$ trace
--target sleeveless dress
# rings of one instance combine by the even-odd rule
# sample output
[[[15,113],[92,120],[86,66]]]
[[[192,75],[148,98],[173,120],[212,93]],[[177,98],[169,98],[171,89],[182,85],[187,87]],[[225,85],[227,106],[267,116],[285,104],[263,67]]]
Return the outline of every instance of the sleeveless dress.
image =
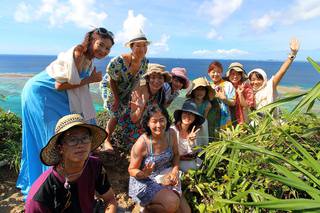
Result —
[[[27,81],[22,91],[21,99],[22,107],[22,155],[21,159],[20,172],[16,183],[16,187],[21,189],[22,194],[25,196],[27,195],[33,182],[49,167],[41,163],[39,155],[40,155],[40,151],[54,134],[56,124],[59,119],[64,116],[70,114],[69,101],[66,90],[59,91],[55,89],[55,81],[46,71],[42,71]],[[80,78],[82,79],[89,76],[89,70],[80,72]],[[96,123],[93,118],[89,123]]]
[[[155,162],[155,167],[153,171],[149,177],[144,179],[137,179],[134,177],[130,176],[129,183],[129,195],[134,201],[138,203],[142,206],[147,206],[158,192],[164,189],[173,189],[173,186],[165,186],[160,184],[156,182],[156,177],[163,171],[169,169],[172,165],[173,155],[172,145],[170,142],[169,134],[167,133],[168,146],[162,153],[158,154],[153,154],[152,146],[148,146],[148,144],[144,141],[147,147],[147,155],[143,159],[141,164],[140,169],[144,168],[145,165],[151,162]],[[176,191],[181,195],[181,188],[180,191]]]

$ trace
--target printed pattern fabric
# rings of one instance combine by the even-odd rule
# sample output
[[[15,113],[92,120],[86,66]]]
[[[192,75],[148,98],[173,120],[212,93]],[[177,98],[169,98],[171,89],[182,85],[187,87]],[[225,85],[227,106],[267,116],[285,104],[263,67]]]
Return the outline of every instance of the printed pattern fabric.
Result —
[[[116,117],[120,116],[128,106],[130,98],[132,91],[142,76],[146,72],[148,65],[148,59],[144,58],[141,62],[140,68],[134,76],[126,65],[122,56],[117,56],[110,61],[107,67],[106,72],[107,72],[103,78],[100,86],[102,97],[104,101],[104,108],[107,109],[108,113]],[[111,90],[109,82],[110,78],[116,82],[117,86],[118,93],[119,99],[119,105],[118,110],[114,112],[110,109],[112,109],[112,105],[114,101],[114,96]]]

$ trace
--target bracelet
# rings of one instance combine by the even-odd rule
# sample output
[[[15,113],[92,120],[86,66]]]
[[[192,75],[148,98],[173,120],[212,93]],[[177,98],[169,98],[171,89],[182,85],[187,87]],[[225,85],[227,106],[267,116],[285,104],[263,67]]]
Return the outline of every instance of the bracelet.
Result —
[[[291,52],[288,56],[289,59],[294,60],[296,56],[297,55]]]

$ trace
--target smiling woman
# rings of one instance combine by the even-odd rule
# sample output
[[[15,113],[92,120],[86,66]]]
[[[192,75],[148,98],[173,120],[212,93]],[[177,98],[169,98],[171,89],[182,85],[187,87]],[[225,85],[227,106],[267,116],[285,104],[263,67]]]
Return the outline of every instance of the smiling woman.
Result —
[[[147,72],[142,76],[146,79],[141,79],[138,84],[134,89],[131,96],[130,106],[119,120],[119,123],[122,128],[123,132],[122,132],[124,139],[123,141],[128,141],[134,143],[137,139],[144,131],[144,130],[140,123],[141,118],[147,107],[156,103],[160,105],[164,105],[165,94],[164,96],[163,88],[164,82],[171,82],[171,75],[165,71],[165,67],[159,64],[149,64]]]
[[[101,72],[97,72],[92,62],[96,58],[100,59],[108,55],[114,43],[113,34],[109,31],[103,28],[97,28],[87,33],[82,43],[60,54],[57,59],[50,64],[45,70],[28,80],[23,89],[21,97],[22,107],[22,152],[21,168],[16,187],[21,188],[22,194],[27,195],[31,185],[41,173],[47,169],[39,160],[38,156],[41,148],[45,146],[47,142],[54,133],[54,128],[58,120],[65,115],[72,113],[77,113],[82,115],[87,122],[91,123],[95,123],[95,110],[92,103],[92,99],[89,90],[89,84],[101,81],[102,76]]]
[[[40,156],[42,163],[49,166],[53,166],[39,177],[33,185],[28,196],[25,208],[26,212],[78,212],[80,209],[84,212],[92,212],[95,204],[94,196],[96,191],[104,201],[108,207],[107,212],[116,212],[117,203],[112,189],[107,178],[107,176],[102,166],[102,162],[96,158],[89,155],[91,151],[95,150],[103,142],[107,135],[103,129],[95,125],[87,124],[80,114],[72,114],[62,117],[57,123],[54,136],[49,140],[47,145],[41,151]]]

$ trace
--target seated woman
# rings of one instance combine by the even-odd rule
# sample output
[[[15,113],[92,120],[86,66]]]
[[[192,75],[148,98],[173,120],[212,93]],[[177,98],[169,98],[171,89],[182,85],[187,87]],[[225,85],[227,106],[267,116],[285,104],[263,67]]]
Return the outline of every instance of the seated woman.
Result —
[[[181,187],[179,177],[179,155],[176,134],[171,130],[169,130],[170,122],[168,113],[163,106],[156,105],[152,105],[147,108],[142,120],[143,127],[145,128],[146,133],[140,136],[131,149],[131,153],[130,164],[128,170],[130,175],[129,188],[129,196],[130,196],[143,207],[145,212],[191,212],[190,208],[187,203],[181,192]]]
[[[105,171],[100,160],[94,157],[89,156],[90,152],[98,147],[107,138],[107,133],[101,128],[95,125],[87,124],[81,115],[77,114],[63,116],[57,123],[55,130],[55,134],[41,151],[40,156],[42,163],[48,166],[53,166],[41,175],[32,186],[27,198],[25,209],[26,213],[37,212],[79,212],[80,209],[83,212],[93,212],[95,204],[95,192],[97,192],[104,201],[107,206],[106,212],[116,212],[117,204],[113,191],[110,185]]]
[[[299,49],[299,41],[296,39],[292,39],[290,43],[290,46],[291,52],[278,71],[270,80],[267,79],[267,75],[264,70],[260,69],[261,68],[254,69],[248,73],[249,79],[254,91],[256,104],[256,109],[259,109],[271,103],[276,99],[277,95],[277,87],[281,80],[284,75],[292,63]]]
[[[197,152],[194,147],[201,144],[197,144],[197,133],[200,129],[201,125],[205,122],[205,118],[197,111],[197,105],[193,101],[189,100],[183,104],[182,109],[176,110],[174,113],[174,119],[175,117],[174,125],[171,126],[171,129],[174,130],[178,140],[178,148],[180,156],[180,168],[183,172],[187,172],[190,169],[196,169],[201,165],[201,160],[197,156]]]
[[[153,64],[149,63],[148,67],[147,72],[143,75],[144,79],[140,80],[138,84],[134,89],[131,95],[131,99],[130,106],[126,110],[119,120],[119,124],[122,128],[123,141],[127,141],[130,147],[134,143],[141,134],[144,133],[144,129],[141,125],[141,118],[146,108],[150,105],[154,104],[158,104],[163,105],[165,99],[163,91],[163,86],[165,82],[171,82],[171,77],[169,73],[165,71],[165,67],[159,64]]]
[[[249,111],[254,109],[255,107],[255,101],[252,87],[248,81],[247,76],[242,64],[238,62],[234,62],[229,65],[229,67],[226,76],[235,88],[236,89],[236,93],[235,106],[231,106],[229,107],[230,109],[232,122],[234,126],[238,124],[248,123],[248,115]]]

